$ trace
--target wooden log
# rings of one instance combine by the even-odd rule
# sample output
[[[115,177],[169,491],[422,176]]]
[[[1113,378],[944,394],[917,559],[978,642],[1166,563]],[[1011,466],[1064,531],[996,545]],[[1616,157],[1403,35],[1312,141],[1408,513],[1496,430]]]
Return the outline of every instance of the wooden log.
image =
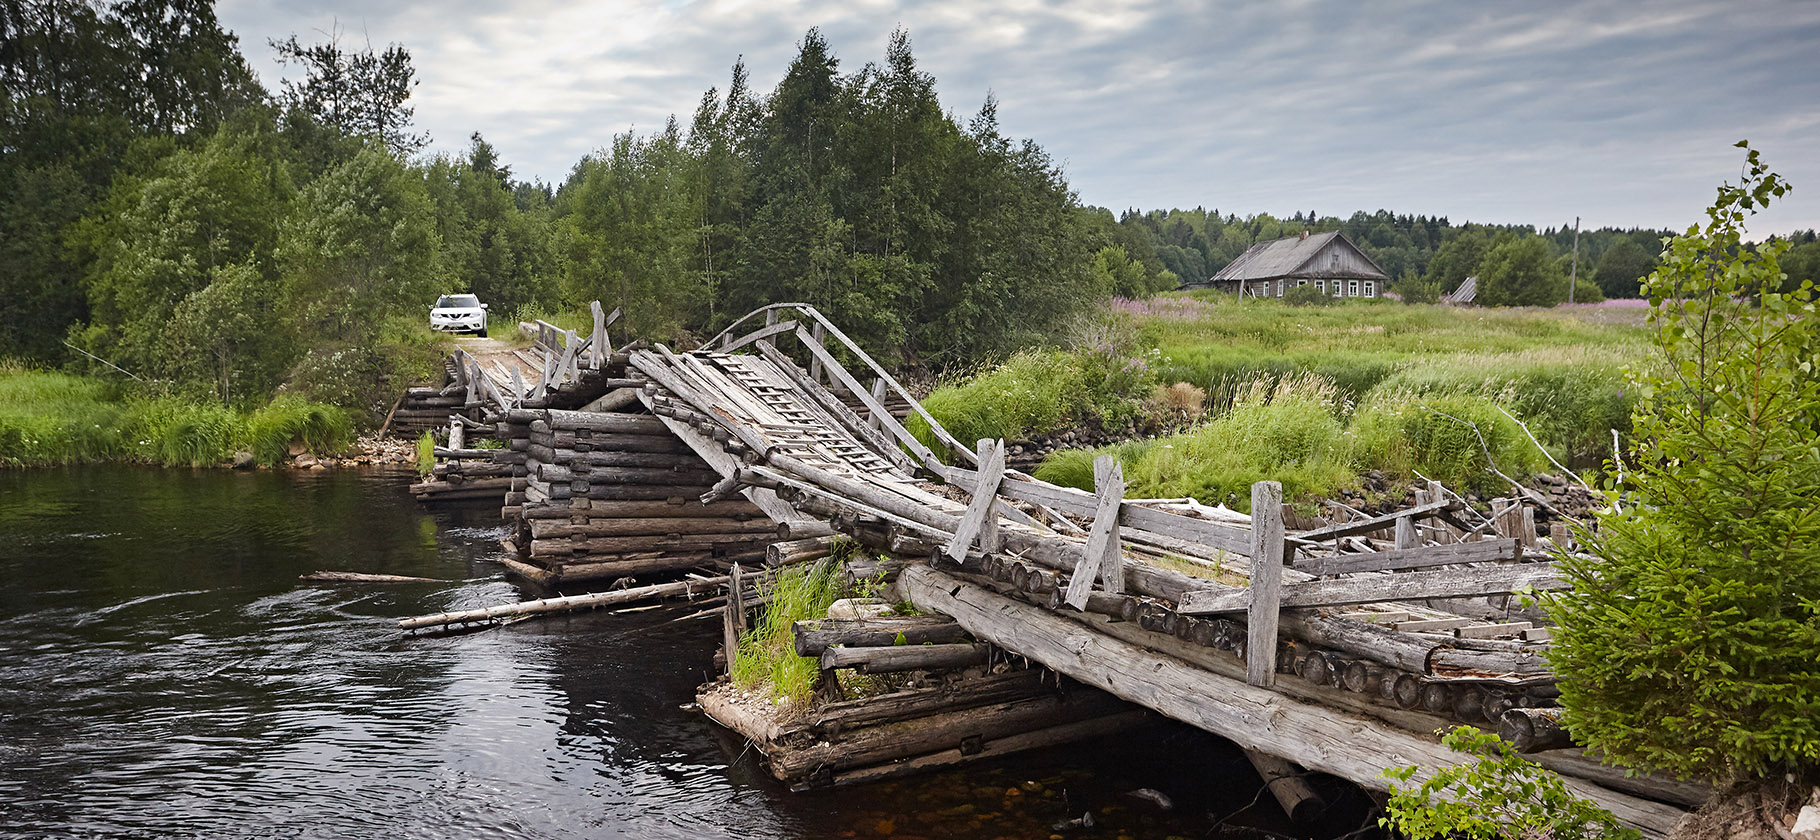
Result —
[[[1522,555],[1518,539],[1500,539],[1477,542],[1351,554],[1334,555],[1299,559],[1294,563],[1294,568],[1312,575],[1334,575],[1368,571],[1383,571],[1397,569],[1413,569],[1461,563],[1476,563],[1520,560]]]
[[[1571,734],[1561,725],[1562,709],[1557,708],[1515,708],[1505,711],[1497,720],[1499,736],[1514,745],[1519,752],[1526,753],[1560,749],[1575,746]]]
[[[1274,683],[1282,588],[1284,527],[1281,519],[1282,491],[1280,483],[1264,481],[1252,484],[1251,495],[1253,515],[1251,556],[1252,566],[1249,588],[1241,593],[1247,613],[1247,681],[1251,686],[1268,687]],[[1189,593],[1178,606],[1192,604],[1195,593]],[[1185,614],[1192,611],[1180,609]]]
[[[557,582],[557,576],[554,572],[508,557],[500,557],[499,562],[507,568],[508,572],[543,587],[548,588],[554,587]]]
[[[852,668],[866,674],[892,673],[905,671],[955,669],[985,664],[990,659],[991,649],[989,645],[973,643],[950,643],[876,647],[826,647],[820,654],[821,669]]]
[[[1065,694],[1051,694],[929,715],[919,719],[863,727],[842,732],[837,742],[819,741],[801,749],[778,750],[768,756],[771,769],[780,779],[799,780],[819,770],[841,770],[867,766],[935,751],[992,735],[1026,731],[1126,711],[1131,707],[1100,690],[1078,689]]]
[[[798,656],[819,657],[837,644],[853,648],[934,645],[951,646],[965,637],[965,632],[951,620],[940,616],[910,616],[897,618],[865,619],[820,619],[795,622],[793,626],[793,648]]]
[[[541,479],[534,479],[526,483],[527,498],[536,502],[563,505],[572,500],[611,501],[654,501],[687,500],[696,498],[709,489],[711,485],[701,484],[644,485],[640,484],[590,484],[577,493],[571,484],[552,484]]]
[[[1152,716],[1143,709],[1133,709],[1097,717],[1006,735],[966,742],[960,747],[835,774],[828,783],[835,787],[876,782],[919,773],[932,772],[980,760],[990,760],[1024,751],[1059,746],[1077,741],[1108,736],[1135,728],[1152,720]]]
[[[554,539],[570,537],[747,535],[772,535],[775,529],[770,521],[761,517],[752,519],[702,517],[628,518],[611,518],[593,517],[582,523],[537,518],[530,522],[533,537],[539,539]]]
[[[667,468],[607,467],[593,468],[578,464],[568,466],[536,462],[530,473],[544,481],[554,484],[584,481],[590,484],[694,485],[701,484],[711,489],[718,476],[704,467],[682,466]]]
[[[1285,813],[1294,822],[1309,823],[1325,811],[1328,806],[1306,781],[1306,771],[1277,756],[1255,750],[1244,750],[1245,754]]]
[[[836,737],[840,732],[867,725],[919,718],[935,713],[1030,698],[1055,693],[1056,689],[1043,683],[1043,677],[1047,672],[1041,669],[1025,669],[964,680],[935,687],[905,690],[862,699],[829,703],[815,710],[807,727],[823,737]]]
[[[772,543],[767,549],[766,562],[768,566],[775,567],[811,561],[830,555],[837,541],[834,536],[819,536]]]
[[[769,534],[720,534],[716,535],[661,535],[614,537],[576,537],[560,539],[532,539],[529,548],[532,557],[566,558],[589,554],[606,555],[655,552],[700,552],[732,550],[731,547],[745,545],[758,546],[762,556],[762,546],[770,542]]]
[[[665,435],[669,432],[656,418],[646,415],[623,413],[603,413],[548,409],[512,409],[505,412],[505,418],[508,422],[532,424],[541,421],[548,424],[550,430],[587,430],[591,432],[640,435]]]
[[[527,511],[527,519],[573,519],[614,518],[618,519],[695,517],[739,519],[757,519],[763,516],[761,510],[742,499],[728,500],[705,506],[694,498],[679,498],[672,499],[635,501],[604,501],[600,504],[592,504],[592,500],[572,500],[572,505],[540,507]],[[574,501],[589,501],[589,507],[572,506]]]
[[[597,593],[540,599],[477,609],[438,613],[399,620],[398,625],[402,630],[415,630],[496,620],[500,618],[569,612],[711,593],[728,582],[728,578],[723,576]]]
[[[996,489],[1003,477],[1005,450],[1003,441],[982,439],[977,442],[983,480],[976,483],[968,506],[947,546],[946,554],[953,560],[961,560],[977,540],[979,550],[989,553],[1000,550],[995,517]]]
[[[530,432],[521,439],[526,442],[520,445],[515,437],[512,449],[527,450],[533,445],[559,450],[585,451],[666,453],[680,455],[694,454],[691,449],[669,434],[661,435],[604,434],[599,436],[587,435],[572,431],[548,431],[544,432]]]
[[[679,469],[696,469],[706,471],[707,465],[691,452],[675,451],[658,453],[603,450],[578,451],[573,449],[557,449],[533,442],[527,449],[528,455],[543,464],[563,465],[584,464],[592,471],[598,468],[636,467],[674,470]]]
[[[1568,586],[1558,575],[1553,562],[1411,572],[1284,584],[1282,588],[1282,605],[1297,607],[1354,604],[1441,597],[1452,597],[1515,592],[1524,589],[1551,590]],[[1246,610],[1249,600],[1244,590],[1229,591],[1197,591],[1186,596],[1177,609],[1186,614],[1206,614]]]
[[[730,561],[762,558],[762,554],[751,552],[735,555],[719,555],[705,551],[658,553],[647,555],[632,555],[617,559],[600,559],[595,555],[586,555],[579,561],[555,563],[548,571],[553,575],[553,583],[560,584],[598,581],[701,569],[724,570]],[[533,558],[548,561],[547,557]]]
[[[1333,774],[1370,789],[1386,790],[1383,768],[1414,764],[1424,769],[1418,780],[1437,768],[1455,765],[1460,757],[1431,738],[1385,727],[1354,714],[1300,701],[1196,668],[1181,660],[1087,629],[1068,619],[1016,601],[927,567],[910,567],[899,576],[899,590],[918,608],[951,616],[977,638],[1035,660],[1055,670],[1231,740],[1243,747],[1278,755],[1310,769]],[[1589,797],[1624,821],[1657,836],[1665,835],[1685,812],[1676,807],[1647,801],[1569,778],[1564,780],[1575,795]]]
[[[1141,530],[1200,544],[1206,547],[1246,557],[1252,546],[1248,530],[1156,509],[1125,501],[1120,507],[1119,522],[1121,527]],[[1092,518],[1097,510],[1097,501],[1094,495],[1078,489],[1061,487],[1018,475],[1006,476],[999,488],[999,495],[1048,507],[1076,516]],[[978,473],[972,470],[945,466],[936,472],[949,482],[969,491],[978,483]]]
[[[444,579],[384,574],[362,573],[334,571],[316,571],[299,576],[300,580],[314,582],[349,583],[407,583],[430,582],[448,582]]]
[[[723,612],[723,656],[727,674],[732,674],[738,659],[738,636],[745,628],[745,617],[742,596],[743,583],[741,570],[738,564],[734,563],[730,570],[728,578],[728,602]]]

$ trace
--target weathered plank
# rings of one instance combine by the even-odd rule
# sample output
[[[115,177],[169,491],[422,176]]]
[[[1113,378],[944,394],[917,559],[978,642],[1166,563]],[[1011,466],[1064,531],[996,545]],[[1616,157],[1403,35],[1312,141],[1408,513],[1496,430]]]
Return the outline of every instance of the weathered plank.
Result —
[[[1005,459],[1005,449],[1002,441],[980,439],[978,446],[982,467],[981,474],[987,477],[975,485],[970,502],[946,548],[946,554],[955,561],[963,559],[977,537],[984,536],[982,529],[994,517],[997,497],[996,489],[1003,475]],[[998,551],[996,527],[989,540],[981,539],[980,550],[988,552]]]
[[[1284,607],[1303,607],[1508,593],[1526,589],[1558,589],[1567,587],[1552,562],[1403,573],[1286,584],[1283,588],[1282,603]],[[1186,594],[1178,606],[1178,612],[1194,615],[1246,610],[1249,599],[1244,589],[1232,592],[1198,591]]]
[[[1283,605],[1280,595],[1282,589],[1284,528],[1282,518],[1282,488],[1279,482],[1263,481],[1252,484],[1251,499],[1253,514],[1251,556],[1253,560],[1249,588],[1236,594],[1244,598],[1247,615],[1247,683],[1253,686],[1269,688],[1275,680],[1279,616]]]
[[[1444,500],[1419,505],[1388,514],[1357,521],[1337,524],[1296,534],[1297,539],[1316,541],[1360,534],[1395,526],[1397,520],[1404,517],[1419,518],[1458,508],[1461,503]]]
[[[1498,539],[1476,542],[1297,559],[1294,564],[1295,569],[1317,576],[1400,569],[1412,569],[1451,564],[1520,560],[1522,555],[1518,539]]]

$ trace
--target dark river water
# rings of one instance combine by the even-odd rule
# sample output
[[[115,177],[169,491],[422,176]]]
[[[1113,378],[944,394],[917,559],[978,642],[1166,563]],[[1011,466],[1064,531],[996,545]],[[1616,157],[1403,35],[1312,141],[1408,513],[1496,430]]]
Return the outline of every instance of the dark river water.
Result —
[[[1046,838],[1336,836],[1361,825],[1357,802],[1313,836],[1287,826],[1236,749],[1178,725],[1022,756],[957,772],[832,793],[791,794],[767,778],[738,742],[686,707],[710,667],[718,621],[676,621],[687,609],[553,618],[457,636],[405,637],[394,626],[396,617],[517,600],[524,595],[501,575],[497,510],[426,511],[404,492],[411,475],[397,472],[254,473],[88,467],[0,473],[0,837],[564,838],[829,837]],[[449,582],[383,586],[307,584],[297,576],[318,569],[425,576]],[[1139,787],[1160,790],[1175,801],[1169,812],[1124,794]],[[1091,811],[1095,828],[1056,826]]]

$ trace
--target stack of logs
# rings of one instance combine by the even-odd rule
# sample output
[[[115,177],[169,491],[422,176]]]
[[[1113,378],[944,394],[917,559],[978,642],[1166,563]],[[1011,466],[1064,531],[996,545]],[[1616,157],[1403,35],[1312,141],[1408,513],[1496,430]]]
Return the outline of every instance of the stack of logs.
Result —
[[[442,386],[415,386],[408,388],[391,415],[389,430],[396,437],[415,438],[424,433],[448,425],[450,415],[463,412],[467,406],[466,387],[453,382]]]
[[[796,622],[794,629],[795,653],[821,660],[824,701],[804,716],[779,718],[768,698],[746,696],[725,682],[703,686],[697,698],[705,713],[755,742],[773,776],[800,790],[876,781],[1120,731],[1150,719],[1147,712],[1104,692],[1075,683],[1041,667],[1013,668],[1004,652],[970,640],[953,620],[937,616],[830,619]],[[860,674],[909,676],[908,685],[885,694],[850,700],[839,699],[838,671],[850,670]]]
[[[528,453],[506,449],[476,449],[453,447],[435,447],[434,454],[437,461],[426,481],[412,485],[410,491],[419,500],[427,503],[497,501],[506,497],[517,476],[523,475]]]
[[[705,505],[699,500],[720,478],[653,416],[618,412],[584,412],[549,409],[512,409],[501,417],[510,452],[523,453],[523,476],[513,479],[505,510],[516,530],[514,544],[530,562],[512,567],[534,581],[548,585],[585,580],[595,581],[700,568],[726,569],[732,562],[756,563],[765,559],[767,544],[778,538],[777,528],[755,505],[737,495]]]

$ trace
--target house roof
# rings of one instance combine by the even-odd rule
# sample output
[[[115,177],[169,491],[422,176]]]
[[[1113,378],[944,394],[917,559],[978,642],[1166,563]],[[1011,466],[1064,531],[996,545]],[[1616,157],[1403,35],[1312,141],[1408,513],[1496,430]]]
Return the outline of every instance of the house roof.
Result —
[[[1366,255],[1341,233],[1337,231],[1303,236],[1294,236],[1254,245],[1213,276],[1208,282],[1261,280],[1292,276],[1323,277],[1353,277],[1364,279],[1389,280],[1386,274]],[[1355,253],[1370,267],[1370,271],[1315,269],[1309,267],[1318,255],[1327,250],[1330,245],[1346,248]]]
[[[1454,292],[1444,295],[1443,299],[1448,302],[1458,304],[1472,304],[1476,298],[1476,275],[1466,278]]]

